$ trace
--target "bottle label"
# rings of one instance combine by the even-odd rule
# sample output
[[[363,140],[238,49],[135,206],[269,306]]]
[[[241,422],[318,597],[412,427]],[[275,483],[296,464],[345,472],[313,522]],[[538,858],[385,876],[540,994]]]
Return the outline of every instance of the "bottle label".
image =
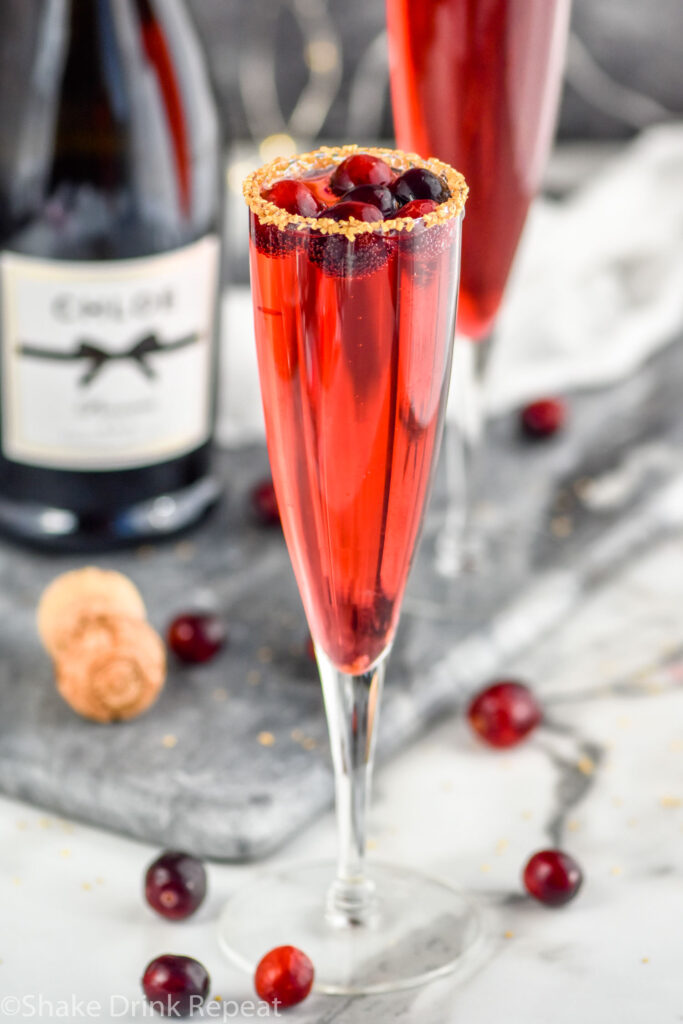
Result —
[[[209,235],[194,244],[166,254],[120,261],[90,262],[46,261],[5,252],[0,258],[0,287],[2,299],[2,443],[5,458],[32,466],[68,470],[102,471],[134,468],[169,460],[195,449],[207,440],[211,430],[212,346],[219,264],[219,240]]]

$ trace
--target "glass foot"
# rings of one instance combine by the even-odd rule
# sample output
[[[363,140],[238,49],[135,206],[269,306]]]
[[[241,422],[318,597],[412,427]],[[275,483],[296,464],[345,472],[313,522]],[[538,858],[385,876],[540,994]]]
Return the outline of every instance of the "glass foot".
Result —
[[[340,926],[326,916],[326,905],[336,866],[331,862],[285,868],[256,880],[233,896],[224,909],[219,922],[219,943],[224,953],[241,968],[252,973],[265,952],[280,945],[296,945],[312,959],[315,969],[315,991],[329,994],[352,995],[380,993],[413,987],[449,973],[462,978],[470,975],[487,957],[488,933],[481,908],[461,892],[447,884],[404,868],[372,863],[368,874],[377,891],[377,912],[367,925]]]

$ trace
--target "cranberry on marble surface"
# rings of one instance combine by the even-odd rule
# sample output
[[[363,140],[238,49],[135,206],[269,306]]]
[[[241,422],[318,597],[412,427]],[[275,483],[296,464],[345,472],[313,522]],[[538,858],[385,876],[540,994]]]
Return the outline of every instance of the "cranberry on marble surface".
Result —
[[[314,970],[312,962],[302,951],[292,946],[281,946],[272,950],[264,956],[256,968],[255,977],[255,988],[260,998],[266,1002],[279,1008],[287,1008],[302,1002],[310,993],[314,978]]]
[[[277,499],[272,481],[268,479],[257,484],[252,490],[250,496],[251,507],[257,519],[264,525],[269,526],[280,524],[280,517]]]
[[[482,740],[491,746],[499,748],[507,748],[517,745],[538,725],[542,718],[542,711],[536,699],[527,686],[515,680],[503,680],[493,683],[473,698],[467,711],[467,717],[472,728]]]
[[[180,851],[165,851],[148,867],[145,878],[145,896],[149,905],[163,917],[173,920],[182,920],[192,915],[205,899],[207,884],[206,872],[202,863],[190,855]]]
[[[567,411],[565,403],[558,399],[549,398],[539,400],[529,404],[522,409],[520,415],[520,421],[522,429],[527,436],[534,439],[544,439],[552,436],[562,428],[566,421]]]
[[[543,904],[550,907],[562,906],[574,898],[581,887],[583,876],[581,869],[575,859],[565,852],[555,849],[538,851],[527,862],[523,875],[524,886],[530,895]]]
[[[224,622],[217,616],[209,613],[185,613],[176,617],[169,626],[167,636],[168,646],[181,661],[192,664],[199,664],[211,660],[223,647],[227,638],[227,634]]]
[[[186,1017],[200,1009],[208,996],[210,981],[208,973],[201,963],[190,957],[171,954],[164,954],[151,961],[146,968],[142,980],[142,988],[147,999],[160,1014],[173,1018]]]

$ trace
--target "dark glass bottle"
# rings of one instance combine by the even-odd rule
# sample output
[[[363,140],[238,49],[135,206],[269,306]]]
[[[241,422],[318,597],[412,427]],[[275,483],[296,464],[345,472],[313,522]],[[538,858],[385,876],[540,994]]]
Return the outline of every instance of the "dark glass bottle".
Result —
[[[217,112],[198,41],[182,0],[1,0],[0,11],[0,528],[35,543],[74,548],[104,547],[175,532],[199,518],[216,499],[219,488],[209,469],[215,407],[217,302],[220,268],[221,167]]]

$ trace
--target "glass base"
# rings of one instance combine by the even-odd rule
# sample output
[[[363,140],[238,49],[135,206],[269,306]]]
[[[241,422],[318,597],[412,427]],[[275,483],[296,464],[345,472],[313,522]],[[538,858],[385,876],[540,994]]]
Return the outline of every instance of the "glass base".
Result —
[[[377,909],[368,924],[343,926],[330,920],[325,911],[336,865],[330,862],[293,866],[258,879],[236,893],[227,904],[219,921],[219,941],[222,951],[237,965],[251,974],[266,951],[281,945],[294,945],[310,956],[315,968],[315,992],[344,995],[376,994],[414,987],[444,975],[468,976],[487,959],[488,934],[482,909],[464,894],[445,883],[406,869],[372,862],[368,872],[377,895]]]

